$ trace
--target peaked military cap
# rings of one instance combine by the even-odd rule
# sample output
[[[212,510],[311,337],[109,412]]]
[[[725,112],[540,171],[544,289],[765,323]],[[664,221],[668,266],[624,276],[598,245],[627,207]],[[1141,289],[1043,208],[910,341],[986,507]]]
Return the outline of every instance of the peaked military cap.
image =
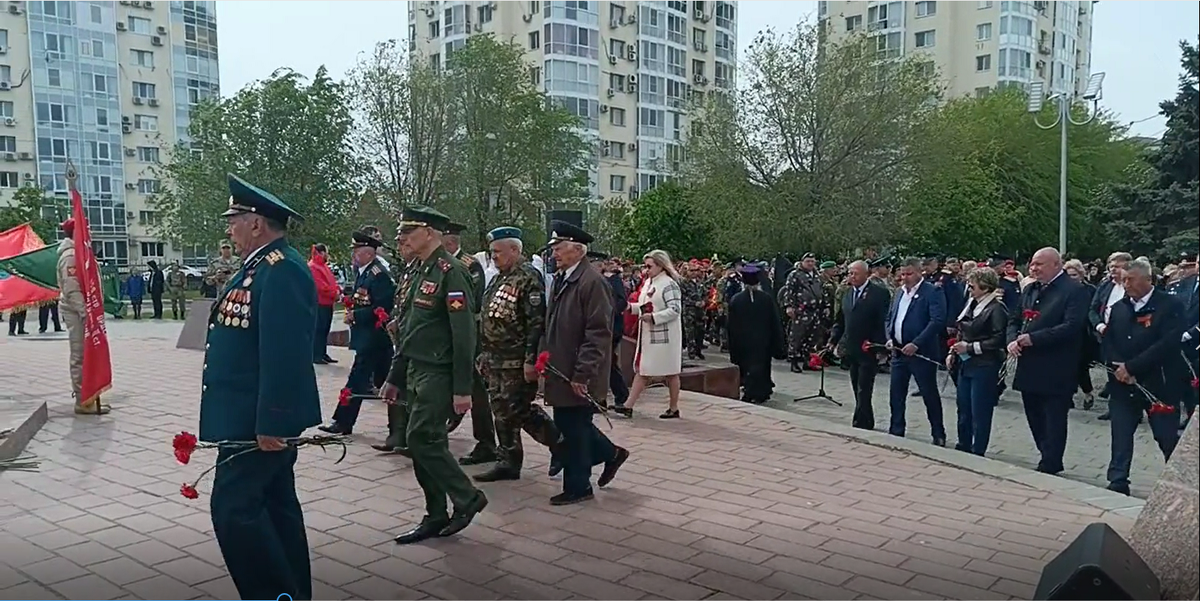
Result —
[[[551,224],[551,236],[546,246],[551,247],[561,242],[573,242],[583,244],[591,244],[595,238],[582,229],[564,221],[554,220]]]
[[[360,248],[365,247],[377,249],[381,247],[383,243],[377,229],[373,228],[362,228],[352,233],[352,248]]]
[[[588,250],[587,254],[587,258],[595,260],[607,260],[610,256],[606,253],[599,251]]]
[[[823,270],[832,268],[837,266],[836,262],[832,261],[823,261],[818,267]]]
[[[444,231],[448,228],[450,221],[449,217],[440,212],[425,206],[412,206],[404,208],[398,221],[398,225],[401,230],[415,228],[428,227],[440,232]]]
[[[502,226],[489,231],[486,237],[489,243],[500,240],[513,239],[521,239],[522,235],[522,231],[518,228],[509,226]]]
[[[815,260],[817,258],[815,254],[810,252],[805,254],[801,257],[801,261],[809,259],[813,259]]]
[[[743,282],[748,285],[756,285],[759,283],[761,275],[761,271],[757,265],[751,263],[745,265],[738,269],[738,272]]]
[[[1182,251],[1179,255],[1179,265],[1188,265],[1192,264],[1196,262],[1197,255],[1196,251]]]
[[[236,175],[228,174],[227,178],[231,196],[228,202],[228,209],[221,215],[225,217],[248,213],[253,213],[276,221],[286,226],[289,219],[302,220],[301,216],[281,200],[272,194],[247,182]]]
[[[450,235],[461,235],[461,233],[467,229],[465,225],[456,222],[450,221],[447,225],[444,231],[445,234]]]
[[[1001,253],[993,253],[990,262],[992,266],[997,266],[1002,265],[1006,263],[1015,262],[1011,256]]]
[[[923,259],[925,262],[936,261],[941,261],[943,256],[939,253],[930,253],[926,253],[923,255]]]

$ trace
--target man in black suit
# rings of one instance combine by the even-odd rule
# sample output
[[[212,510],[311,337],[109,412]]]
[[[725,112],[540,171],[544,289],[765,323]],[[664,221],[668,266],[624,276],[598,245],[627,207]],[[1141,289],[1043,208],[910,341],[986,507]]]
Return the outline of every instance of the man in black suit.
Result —
[[[1076,367],[1082,348],[1082,332],[1087,321],[1088,301],[1086,288],[1065,274],[1062,259],[1057,250],[1047,247],[1036,252],[1030,263],[1030,275],[1037,280],[1027,286],[1022,296],[1020,313],[1010,320],[1007,350],[1010,356],[1018,357],[1013,388],[1021,393],[1028,424],[1041,458],[1036,470],[1044,473],[1057,474],[1062,472],[1067,433],[1067,421],[1073,395],[1078,386]]]
[[[153,315],[154,319],[163,319],[163,306],[162,299],[165,287],[165,279],[164,274],[157,264],[153,259],[147,262],[150,269],[148,287],[148,291],[152,299]]]
[[[1106,363],[1110,370],[1111,398],[1110,404],[1112,440],[1111,459],[1107,475],[1110,490],[1128,495],[1130,491],[1129,473],[1133,456],[1135,434],[1141,415],[1145,412],[1155,439],[1165,458],[1169,459],[1179,439],[1178,424],[1178,403],[1175,387],[1168,382],[1166,366],[1177,358],[1178,341],[1184,331],[1183,308],[1177,297],[1154,289],[1152,266],[1146,261],[1136,260],[1129,263],[1124,273],[1124,286],[1127,296],[1111,308],[1108,331],[1104,339]],[[1159,402],[1153,405],[1147,393]]]
[[[1198,372],[1200,360],[1200,352],[1197,348],[1200,343],[1200,327],[1197,322],[1200,311],[1200,290],[1198,286],[1197,267],[1198,263],[1196,253],[1184,253],[1180,260],[1179,266],[1184,275],[1167,290],[1183,305],[1184,330],[1181,336],[1180,352],[1178,357],[1172,360],[1169,375],[1177,389],[1189,420],[1196,409],[1199,391],[1191,385]]]
[[[841,358],[848,369],[855,400],[855,407],[852,419],[852,427],[870,430],[874,429],[875,423],[872,400],[875,379],[878,372],[877,350],[864,350],[864,344],[881,345],[886,343],[885,324],[890,305],[890,293],[881,285],[871,282],[867,262],[859,260],[848,265],[848,281],[850,289],[842,300],[833,325],[829,346],[834,350],[835,355]]]
[[[1090,333],[1098,342],[1102,341],[1108,326],[1108,320],[1111,307],[1125,296],[1123,285],[1123,273],[1126,266],[1133,258],[1129,253],[1118,251],[1109,255],[1107,262],[1108,278],[1096,288],[1089,305],[1088,318]],[[1107,383],[1098,396],[1106,400],[1109,396],[1109,387]],[[1104,421],[1110,417],[1107,411],[1098,418]],[[1100,351],[1103,352],[1103,344]]]
[[[607,254],[597,251],[588,251],[588,258],[608,282],[612,290],[613,313],[612,326],[613,337],[612,348],[612,359],[610,364],[609,385],[616,407],[623,407],[629,395],[629,390],[625,383],[618,357],[623,337],[623,315],[628,307],[628,301],[619,266],[614,265]]]

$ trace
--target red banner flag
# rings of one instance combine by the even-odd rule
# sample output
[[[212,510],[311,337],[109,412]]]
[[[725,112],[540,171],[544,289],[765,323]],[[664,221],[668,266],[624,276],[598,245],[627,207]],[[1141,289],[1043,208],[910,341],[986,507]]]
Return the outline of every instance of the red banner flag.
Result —
[[[84,324],[84,343],[82,384],[78,403],[82,405],[94,401],[111,387],[112,377],[110,353],[105,325],[104,301],[99,270],[92,247],[89,227],[81,196],[77,190],[71,189],[71,196],[74,227],[75,272],[83,294],[85,307]]]
[[[59,295],[58,290],[47,288],[31,282],[10,272],[0,266],[0,311],[17,310],[32,308],[55,301]],[[45,247],[44,243],[28,223],[0,233],[0,260],[30,252]]]

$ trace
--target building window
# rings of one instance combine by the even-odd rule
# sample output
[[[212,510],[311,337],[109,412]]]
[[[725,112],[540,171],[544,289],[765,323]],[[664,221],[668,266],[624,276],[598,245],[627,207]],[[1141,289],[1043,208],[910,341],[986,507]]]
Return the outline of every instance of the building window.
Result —
[[[152,99],[156,99],[156,85],[154,84],[141,82],[132,82],[133,95],[135,98]]]
[[[99,126],[105,126],[109,125],[108,118],[108,113],[107,109],[103,108],[97,108],[95,112],[96,116],[96,124]]]
[[[991,70],[991,54],[981,55],[975,57],[975,70],[978,72],[985,72]]]
[[[596,100],[591,100],[580,98],[560,96],[553,96],[553,101],[569,113],[580,118],[585,128],[592,129],[598,129],[599,125],[598,121],[599,117],[599,102]]]
[[[599,67],[595,65],[588,65],[580,62],[561,60],[546,60],[544,64],[543,73],[545,80],[545,88],[547,92],[553,92],[579,94],[590,96],[599,95],[600,75]]]
[[[8,48],[8,29],[0,29],[0,47]]]
[[[936,76],[937,70],[934,61],[927,61],[925,62],[921,62],[918,66],[920,75],[925,78],[931,78]]]
[[[977,2],[977,9],[988,9],[992,8],[993,4],[992,0],[981,0]]]
[[[63,124],[73,122],[73,120],[75,106],[66,106],[62,104],[40,102],[36,104],[36,120],[40,123],[54,123]]]
[[[56,68],[47,68],[47,76],[48,86],[53,87],[61,87],[62,84],[61,79],[61,71]],[[9,81],[6,78],[5,81]]]
[[[0,152],[16,152],[16,136],[0,136]]]
[[[111,194],[112,190],[112,178],[109,176],[94,176],[91,178],[92,190],[99,193]]]
[[[7,82],[11,83],[11,66],[7,65],[0,65],[0,81]]]
[[[140,242],[140,253],[141,257],[161,257],[165,256],[164,249],[164,243],[160,242]],[[143,211],[142,214],[147,213]]]
[[[707,40],[706,31],[698,28],[694,28],[692,38],[694,44],[698,44],[702,46],[706,44]]]
[[[428,37],[432,39],[440,36],[441,30],[440,22],[435,20],[428,23]]]
[[[139,179],[137,183],[137,189],[139,194],[148,195],[157,193],[159,190],[159,180],[155,179]]]
[[[554,23],[544,25],[543,36],[547,54],[560,54],[598,59],[599,34],[596,30],[569,24]]]
[[[901,33],[895,32],[875,36],[876,42],[877,54],[878,58],[883,59],[895,58],[900,56],[901,46]]]
[[[529,9],[529,13],[532,15],[537,14],[540,10],[539,1],[531,1],[528,3]]]
[[[127,27],[130,32],[140,34],[144,34],[148,35],[152,33],[152,23],[150,19],[131,16],[128,16]]]
[[[613,23],[619,24],[623,23],[626,15],[625,6],[612,3],[610,6],[610,22]]]
[[[142,146],[137,148],[137,152],[138,160],[142,162],[153,163],[158,163],[160,156],[160,149],[156,147],[146,147]]]
[[[89,142],[92,158],[98,161],[107,161],[111,160],[111,145],[106,142]]]
[[[736,40],[734,36],[726,32],[718,31],[715,34],[714,46],[717,57],[729,60],[734,60],[736,52]]]
[[[610,73],[609,75],[608,88],[616,92],[621,92],[625,91],[626,83],[626,76],[622,74]]]
[[[134,128],[141,131],[158,131],[157,117],[150,115],[134,115]]]
[[[469,7],[464,5],[459,5],[445,9],[443,20],[444,24],[443,29],[443,34],[447,36],[469,33]]]
[[[103,41],[99,40],[80,40],[80,55],[85,56],[89,56],[97,58],[104,58],[105,52]]]
[[[626,111],[622,108],[615,108],[610,108],[609,114],[610,116],[610,124],[615,126],[624,127],[626,124]],[[14,146],[15,144],[15,138],[14,140]]]
[[[735,8],[732,2],[717,1],[715,9],[716,21],[716,27],[732,30],[734,29],[735,15]]]
[[[625,143],[618,141],[613,141],[605,143],[608,151],[608,156],[613,159],[622,160],[625,158]]]
[[[706,65],[705,61],[697,59],[692,60],[692,71],[693,77],[699,76],[703,77],[705,74],[706,68],[705,70]]]
[[[934,47],[936,39],[935,38],[935,30],[925,31],[915,33],[915,48],[930,48]]]
[[[667,47],[667,70],[668,74],[686,78],[686,56],[687,52],[683,49],[674,47]]]
[[[61,52],[64,46],[62,37],[60,35],[51,33],[44,34],[45,49],[47,53],[54,52]]]
[[[686,28],[686,18],[678,15],[667,14],[667,40],[681,45],[687,43]]]
[[[93,91],[101,93],[107,93],[107,76],[100,74],[93,74]]]
[[[531,85],[535,87],[540,87],[542,84],[542,71],[541,67],[530,67],[529,72]]]
[[[679,0],[672,0],[667,2],[667,9],[677,11],[683,13],[687,13],[687,2]]]
[[[626,43],[622,40],[614,39],[610,39],[609,44],[609,54],[614,57],[621,58],[626,57]]]
[[[640,79],[639,96],[639,102],[648,104],[661,105],[665,105],[665,78],[660,76],[655,76],[645,75]]]
[[[94,4],[90,6],[90,16],[91,22],[95,24],[99,24],[103,23],[103,16],[102,7]]]
[[[647,108],[639,108],[639,115],[638,132],[639,136],[662,138],[665,136],[665,111],[657,109]]]
[[[863,26],[863,15],[854,15],[845,19],[846,23],[846,31],[851,32],[860,31]]]
[[[161,223],[161,220],[156,211],[141,210],[143,211],[139,211],[138,222],[145,225],[157,225]]]
[[[986,41],[991,39],[992,35],[992,23],[983,23],[977,24],[976,31],[977,37],[977,41]]]
[[[528,35],[529,50],[536,50],[541,47],[540,32],[535,30],[536,31],[531,31]]]
[[[936,15],[937,11],[937,4],[935,1],[927,0],[916,2],[916,17],[923,17]]]
[[[0,101],[0,118],[10,118],[14,116],[14,101]]]
[[[724,88],[731,88],[735,79],[735,70],[733,66],[725,63],[717,62],[714,67],[714,82],[716,86]]]
[[[131,62],[136,66],[148,68],[154,68],[154,54],[150,51],[132,49],[131,52]]]
[[[19,176],[19,172],[0,172],[0,188],[18,188],[20,185]]]
[[[483,24],[492,22],[493,16],[493,9],[490,4],[484,4],[479,6],[477,10],[478,18],[478,23]]]

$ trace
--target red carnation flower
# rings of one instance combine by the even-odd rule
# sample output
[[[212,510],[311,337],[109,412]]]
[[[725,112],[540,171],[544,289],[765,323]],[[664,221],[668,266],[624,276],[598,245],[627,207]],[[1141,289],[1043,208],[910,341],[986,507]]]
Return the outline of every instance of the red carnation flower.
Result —
[[[864,340],[861,346],[861,350],[865,353],[870,353],[873,347],[871,341],[867,340]]]
[[[199,494],[196,488],[191,484],[185,483],[181,485],[180,492],[182,496],[188,499],[195,499],[199,498]]]
[[[198,441],[197,436],[185,431],[176,435],[173,440],[173,446],[175,458],[182,464],[188,464],[190,460],[191,455],[197,447]]]
[[[537,356],[535,364],[535,370],[540,374],[544,374],[550,362],[551,356],[548,351],[543,351]]]
[[[1040,316],[1040,312],[1035,310],[1027,309],[1022,312],[1023,318],[1027,321],[1037,320]]]
[[[1168,405],[1156,400],[1152,402],[1150,407],[1146,412],[1151,415],[1164,414],[1175,414],[1175,407]]]
[[[950,338],[947,343],[948,348],[951,348],[955,346],[958,342],[957,338]]]
[[[1200,378],[1194,377],[1191,382],[1191,385],[1193,389],[1200,389]]]
[[[190,462],[190,455],[192,454],[181,449],[176,449],[174,452],[175,457],[178,462],[185,465]]]
[[[812,370],[822,370],[824,366],[824,362],[820,354],[816,353],[811,353],[809,359],[808,364],[808,368]]]
[[[342,302],[345,307],[352,307],[354,302],[352,297],[348,295],[343,297]]]
[[[649,314],[653,312],[653,304],[650,302],[646,302],[640,306],[640,310],[642,314]]]
[[[376,328],[380,329],[384,328],[388,320],[389,316],[386,310],[381,307],[377,307],[374,312],[376,319]]]
[[[349,406],[352,394],[349,388],[343,388],[339,394],[339,406]]]

